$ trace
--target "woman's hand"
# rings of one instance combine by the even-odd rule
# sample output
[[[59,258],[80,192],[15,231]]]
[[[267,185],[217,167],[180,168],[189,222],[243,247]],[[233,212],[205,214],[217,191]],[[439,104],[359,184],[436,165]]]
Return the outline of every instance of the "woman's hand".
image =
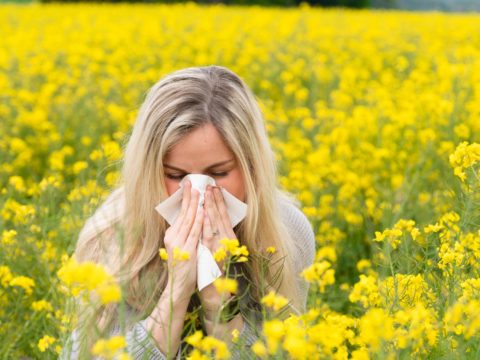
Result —
[[[195,291],[197,283],[197,246],[200,236],[204,219],[204,208],[198,207],[199,197],[199,192],[191,187],[191,181],[185,181],[181,209],[179,214],[172,225],[166,230],[164,240],[165,246],[168,256],[168,282],[165,290],[168,291],[174,290],[171,294],[175,300],[189,299]],[[189,256],[189,260],[174,260],[174,248],[177,247],[182,251],[187,252]]]
[[[203,228],[202,241],[203,245],[207,246],[212,253],[215,253],[221,246],[219,240],[224,238],[235,239],[236,235],[233,229],[224,199],[219,187],[215,187],[208,185],[205,192],[205,204],[204,206],[206,211],[203,224]],[[223,271],[223,261],[219,262],[219,266]]]
[[[204,217],[203,226],[202,241],[203,245],[207,246],[213,254],[221,246],[219,240],[226,237],[230,239],[236,238],[236,235],[232,227],[231,222],[223,196],[219,188],[208,185],[205,194],[205,200],[204,205],[206,212]],[[222,296],[216,290],[213,283],[200,290],[200,299],[207,313],[207,317],[211,318],[220,307],[222,302]],[[224,260],[217,262],[223,274]]]

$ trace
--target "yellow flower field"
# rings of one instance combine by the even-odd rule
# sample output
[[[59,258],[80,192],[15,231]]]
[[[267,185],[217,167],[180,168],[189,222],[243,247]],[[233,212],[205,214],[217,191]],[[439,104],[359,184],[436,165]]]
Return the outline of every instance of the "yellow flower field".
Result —
[[[311,283],[308,310],[303,316],[280,316],[286,299],[271,293],[261,302],[276,315],[264,322],[263,334],[250,351],[263,358],[326,359],[480,358],[480,15],[332,10],[321,10],[304,6],[294,9],[186,5],[0,5],[0,15],[0,341],[0,358],[56,358],[75,321],[65,309],[67,295],[97,296],[105,303],[120,301],[121,290],[103,269],[93,264],[78,265],[69,260],[82,224],[116,183],[124,144],[148,88],[162,76],[178,68],[215,64],[227,66],[241,76],[258,96],[277,157],[282,186],[296,195],[313,225],[317,242],[316,263],[301,274]],[[192,360],[216,350],[216,358],[227,358],[230,353],[224,343],[197,333],[188,338]],[[101,339],[92,350],[92,355],[127,359],[124,337]]]

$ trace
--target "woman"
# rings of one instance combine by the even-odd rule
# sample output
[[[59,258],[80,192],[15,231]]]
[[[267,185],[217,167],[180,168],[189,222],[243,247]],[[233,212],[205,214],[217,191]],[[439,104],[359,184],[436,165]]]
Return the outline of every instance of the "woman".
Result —
[[[179,355],[186,344],[182,342],[185,315],[197,305],[203,308],[202,328],[209,334],[218,337],[238,329],[241,341],[250,346],[255,340],[261,323],[259,304],[261,296],[271,288],[289,299],[291,311],[302,312],[305,308],[308,285],[299,276],[300,271],[312,264],[315,251],[315,241],[311,226],[292,198],[278,189],[274,156],[269,145],[261,112],[252,93],[244,82],[230,70],[218,65],[183,69],[169,74],[151,88],[141,108],[125,152],[120,185],[87,222],[80,234],[74,256],[77,261],[93,261],[105,265],[124,286],[127,313],[126,338],[130,354],[135,358],[162,359]],[[237,263],[235,269],[241,271],[239,294],[245,294],[240,303],[240,313],[214,329],[211,321],[221,305],[220,296],[212,284],[196,294],[196,249],[199,236],[212,253],[220,247],[219,240],[223,238],[237,238],[252,254],[246,263]],[[247,204],[247,216],[232,229],[221,192],[214,188],[206,190],[204,207],[198,207],[198,191],[191,189],[187,180],[183,189],[182,211],[171,227],[153,208],[180,188],[179,183],[184,176],[195,173],[209,175],[220,186]],[[118,306],[110,305],[95,309],[92,322],[81,322],[87,334],[92,326],[115,333],[120,331]],[[174,287],[168,274],[172,271],[172,262],[159,259],[159,248],[166,248],[170,260],[175,246],[189,253],[189,260],[176,263]],[[284,261],[272,262],[263,277],[259,257],[269,246],[276,249],[275,255]],[[73,334],[73,358],[78,357],[83,337],[79,327]],[[172,319],[169,333],[165,319]],[[238,357],[239,353],[234,350],[231,357]],[[276,274],[280,274],[279,282],[275,282]],[[266,289],[260,285],[266,281]],[[169,308],[171,298],[174,305]]]

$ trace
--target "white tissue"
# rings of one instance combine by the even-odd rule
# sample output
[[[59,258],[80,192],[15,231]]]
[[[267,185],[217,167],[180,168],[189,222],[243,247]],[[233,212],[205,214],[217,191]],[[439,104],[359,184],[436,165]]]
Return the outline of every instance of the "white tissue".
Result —
[[[204,202],[204,193],[208,184],[215,186],[215,180],[209,176],[201,174],[189,174],[184,177],[180,183],[180,188],[176,192],[156,206],[155,210],[166,219],[171,226],[180,212],[183,194],[183,186],[186,179],[191,181],[192,187],[198,190],[200,194],[198,207],[203,206]],[[221,272],[212,254],[208,248],[202,244],[200,234],[197,250],[197,284],[199,291],[210,284],[216,279],[221,276]],[[230,219],[232,227],[236,226],[246,215],[247,205],[238,199],[223,188],[222,192]]]

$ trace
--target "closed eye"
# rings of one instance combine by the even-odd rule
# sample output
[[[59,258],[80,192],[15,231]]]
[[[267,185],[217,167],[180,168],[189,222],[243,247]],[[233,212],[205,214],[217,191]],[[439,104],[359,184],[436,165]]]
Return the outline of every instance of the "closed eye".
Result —
[[[228,175],[228,172],[219,172],[215,173],[211,173],[212,176],[222,177]]]
[[[186,175],[176,175],[166,174],[165,176],[170,179],[175,180],[180,180]]]

